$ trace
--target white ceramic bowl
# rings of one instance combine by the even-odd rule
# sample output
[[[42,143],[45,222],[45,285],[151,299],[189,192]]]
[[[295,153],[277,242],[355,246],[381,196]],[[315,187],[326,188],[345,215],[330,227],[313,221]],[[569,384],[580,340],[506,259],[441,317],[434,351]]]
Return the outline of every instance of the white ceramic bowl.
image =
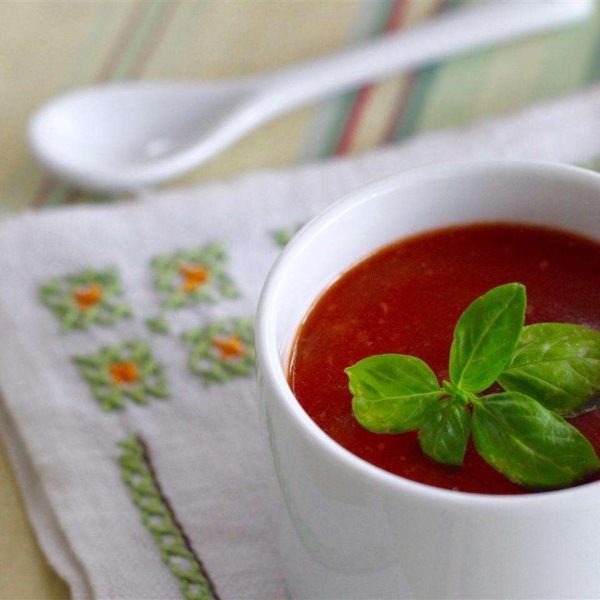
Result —
[[[581,169],[557,165],[517,162],[491,162],[446,165],[399,174],[348,195],[307,225],[286,248],[271,271],[261,297],[257,322],[257,349],[260,392],[265,411],[274,463],[283,498],[278,533],[283,570],[293,598],[464,598],[600,598],[600,482],[561,491],[519,496],[493,496],[447,491],[394,476],[358,458],[327,436],[308,416],[293,396],[286,379],[290,348],[297,331],[311,305],[341,273],[382,246],[414,233],[455,224],[489,221],[519,222],[561,227],[600,240],[600,176]]]

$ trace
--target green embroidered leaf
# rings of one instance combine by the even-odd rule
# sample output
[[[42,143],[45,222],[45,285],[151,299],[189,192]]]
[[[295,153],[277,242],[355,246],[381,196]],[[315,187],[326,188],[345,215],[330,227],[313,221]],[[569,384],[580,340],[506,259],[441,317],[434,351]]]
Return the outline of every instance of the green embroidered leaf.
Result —
[[[128,390],[124,390],[123,395],[129,398],[136,403],[142,405],[146,405],[148,402],[146,395],[146,391],[149,391],[144,387],[138,386]]]
[[[462,465],[471,429],[471,414],[463,399],[454,396],[437,402],[430,411],[419,435],[419,442],[423,451],[436,461],[445,464],[458,466]]]
[[[125,404],[118,395],[111,393],[113,392],[107,394],[102,392],[97,392],[92,386],[92,390],[101,407],[101,410],[106,413],[110,412],[114,410],[120,410],[125,408]]]
[[[512,481],[529,489],[540,490],[566,487],[582,480],[599,469],[600,462],[590,442],[576,429],[555,413],[547,409],[531,398],[515,392],[508,392],[479,398],[473,405],[473,418],[472,423],[475,446],[482,457],[493,467]]]
[[[83,367],[95,368],[98,364],[98,360],[96,356],[92,355],[93,356],[74,356],[73,359],[76,363]]]
[[[349,379],[349,388],[353,395],[352,406],[354,415],[363,427],[375,433],[401,433],[421,428],[428,412],[445,392],[440,387],[433,371],[420,359],[409,356],[393,354],[386,354],[367,358],[346,369]]]
[[[517,344],[524,321],[526,302],[525,286],[517,283],[511,283],[494,288],[474,301],[461,316],[456,326],[450,356],[450,365],[449,370],[452,381],[463,390],[478,393],[490,387],[510,360]]]
[[[573,416],[597,409],[600,404],[600,333],[582,326],[566,324],[547,323],[528,326],[523,329],[515,355],[498,378],[498,382],[508,391],[520,392],[534,398],[547,408],[567,416]]]

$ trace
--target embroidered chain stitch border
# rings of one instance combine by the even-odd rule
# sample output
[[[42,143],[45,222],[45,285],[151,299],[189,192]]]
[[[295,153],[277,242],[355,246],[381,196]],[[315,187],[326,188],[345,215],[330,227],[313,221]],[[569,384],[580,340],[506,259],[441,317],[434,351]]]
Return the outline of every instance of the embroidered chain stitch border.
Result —
[[[144,525],[152,534],[160,549],[163,561],[179,581],[182,593],[186,600],[220,600],[215,587],[177,519],[171,506],[160,486],[152,464],[147,446],[141,437],[133,435],[118,443],[122,451],[119,460],[123,478],[130,491],[133,500],[139,511]]]

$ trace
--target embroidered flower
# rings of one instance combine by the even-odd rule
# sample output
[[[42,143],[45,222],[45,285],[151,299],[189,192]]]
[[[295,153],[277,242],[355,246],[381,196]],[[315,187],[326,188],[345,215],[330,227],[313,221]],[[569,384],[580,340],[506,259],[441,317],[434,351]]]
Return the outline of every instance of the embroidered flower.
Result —
[[[167,398],[169,394],[166,379],[161,366],[154,359],[146,342],[128,342],[112,347],[106,347],[91,355],[74,357],[75,362],[79,365],[82,376],[88,381],[94,396],[100,403],[103,410],[107,412],[112,410],[124,408],[126,399],[142,405],[147,404],[150,398]]]
[[[223,244],[217,243],[186,251],[181,251],[157,257],[151,263],[156,289],[162,297],[163,308],[170,309],[194,305],[203,302],[213,303],[222,298],[233,298],[238,297],[239,293],[233,281],[226,272],[228,261]]]
[[[221,320],[195,330],[183,334],[182,339],[190,346],[189,365],[192,371],[203,378],[204,382],[208,385],[215,382],[223,383],[236,377],[248,377],[254,374],[255,359],[254,344],[254,333],[252,319],[246,318],[234,318]]]
[[[42,301],[60,321],[62,332],[74,329],[87,330],[91,324],[98,324],[104,326],[113,326],[119,319],[132,317],[132,310],[126,303],[122,302],[123,292],[117,271],[113,268],[105,271],[96,271],[90,270],[77,274],[53,279],[40,287],[40,296]]]

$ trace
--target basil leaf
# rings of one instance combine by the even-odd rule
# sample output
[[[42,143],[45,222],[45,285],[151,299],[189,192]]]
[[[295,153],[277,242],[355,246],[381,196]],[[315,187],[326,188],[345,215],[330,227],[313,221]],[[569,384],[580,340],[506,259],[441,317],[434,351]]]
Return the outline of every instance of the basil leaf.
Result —
[[[464,390],[477,393],[487,389],[496,379],[510,360],[517,344],[524,321],[526,302],[525,286],[517,283],[511,283],[494,288],[474,301],[461,316],[454,331],[454,338],[451,349],[449,371],[451,379],[458,387]]]
[[[473,403],[473,418],[472,422],[474,442],[479,454],[493,467],[512,481],[529,489],[540,490],[566,487],[584,479],[600,467],[600,462],[590,442],[576,429],[557,414],[545,408],[530,397],[514,392],[506,392],[480,398]]]
[[[352,406],[354,415],[363,427],[375,433],[401,433],[414,430],[421,427],[428,412],[438,398],[445,394],[439,385],[435,375],[426,363],[415,357],[393,354],[370,356],[344,371],[349,375],[349,389],[353,395]]]
[[[565,324],[546,323],[528,326],[523,329],[515,355],[497,380],[505,390],[520,392],[534,398],[547,408],[566,416],[573,416],[594,410],[600,405],[600,333],[582,326]]]
[[[471,430],[471,414],[465,402],[461,399],[454,396],[436,403],[430,411],[419,435],[419,442],[423,451],[438,462],[450,465],[461,466],[465,455],[468,440]]]

